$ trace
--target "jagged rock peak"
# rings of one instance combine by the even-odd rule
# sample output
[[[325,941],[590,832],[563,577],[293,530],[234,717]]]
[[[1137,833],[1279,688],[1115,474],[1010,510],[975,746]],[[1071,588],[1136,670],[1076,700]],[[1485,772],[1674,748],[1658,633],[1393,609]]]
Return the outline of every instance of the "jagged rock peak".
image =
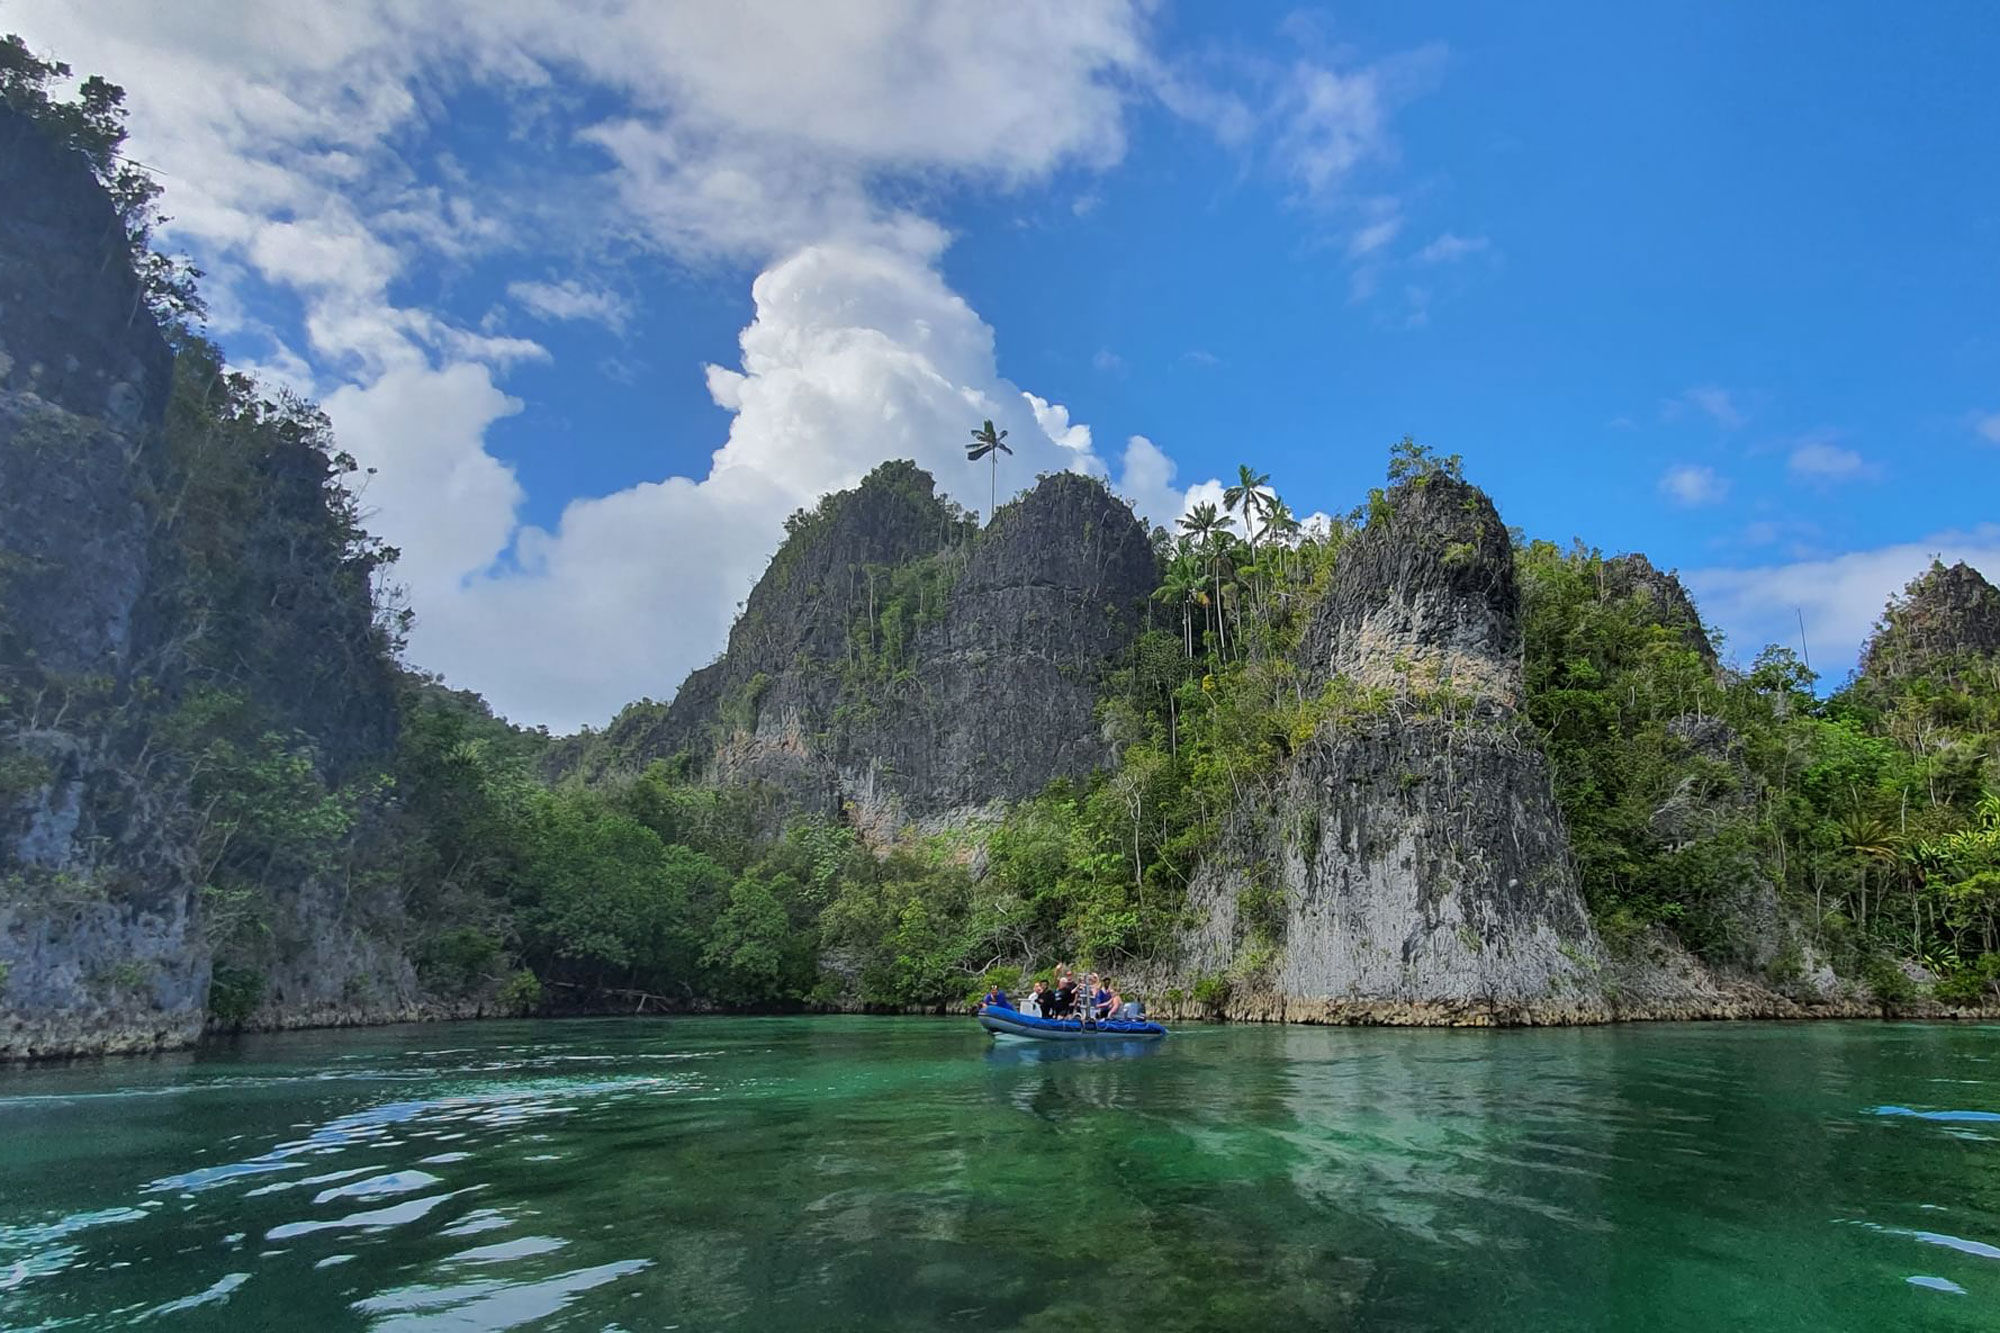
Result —
[[[998,586],[1043,585],[1087,589],[1109,582],[1142,597],[1153,587],[1155,560],[1145,527],[1127,503],[1115,496],[1098,479],[1063,471],[1042,476],[1030,491],[1000,508],[982,535],[966,574],[965,588],[975,591]]]
[[[1509,709],[1518,703],[1522,687],[1520,602],[1509,535],[1489,497],[1479,488],[1442,472],[1402,482],[1387,492],[1364,530],[1340,553],[1330,587],[1305,638],[1306,665],[1317,678],[1344,677],[1363,687],[1422,693],[1447,691]]]
[[[897,565],[935,552],[966,537],[971,525],[960,508],[937,494],[934,477],[910,460],[892,460],[878,465],[853,489],[829,494],[811,511],[800,510],[786,521],[787,536],[750,595],[729,639],[729,653],[739,657],[748,651],[768,666],[782,664],[798,651],[833,656],[840,652],[853,595],[864,592],[869,568]]]
[[[1718,668],[1719,660],[1695,604],[1675,572],[1658,570],[1644,554],[1634,552],[1609,558],[1602,562],[1604,596],[1614,599],[1632,599],[1646,603],[1648,619],[1667,628],[1680,630],[1687,645],[1698,652],[1711,670]]]
[[[1918,675],[1937,664],[1962,656],[1989,657],[2000,654],[2000,591],[1963,560],[1948,567],[1935,559],[1930,568],[1906,586],[1902,594],[1891,599],[1862,656],[1862,676],[1878,680],[1892,680]]]
[[[146,305],[129,260],[129,240],[118,214],[81,155],[64,147],[28,117],[0,106],[0,225],[0,389],[32,394],[48,403],[128,432],[158,422],[171,371],[171,355]]]

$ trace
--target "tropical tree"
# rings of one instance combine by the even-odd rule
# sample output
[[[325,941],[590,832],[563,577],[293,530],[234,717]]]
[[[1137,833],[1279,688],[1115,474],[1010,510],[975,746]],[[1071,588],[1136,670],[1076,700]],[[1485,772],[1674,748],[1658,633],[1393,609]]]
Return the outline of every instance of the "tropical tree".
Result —
[[[982,458],[990,459],[991,475],[991,507],[989,513],[989,522],[993,512],[997,512],[997,458],[1000,453],[1012,454],[1012,449],[1004,443],[1009,432],[1002,430],[996,431],[994,423],[990,418],[983,422],[982,427],[971,431],[972,441],[966,446],[968,461],[975,462]]]
[[[1192,627],[1192,610],[1196,604],[1206,605],[1206,596],[1203,589],[1204,575],[1199,563],[1190,552],[1178,549],[1165,569],[1160,587],[1154,593],[1155,599],[1179,609],[1183,619],[1184,648],[1188,658],[1193,658]]]
[[[1271,498],[1268,489],[1270,479],[1268,474],[1256,472],[1247,464],[1240,464],[1238,482],[1224,490],[1224,507],[1233,513],[1240,510],[1243,517],[1243,530],[1248,538],[1253,556],[1255,552],[1257,527],[1253,516],[1262,512]]]
[[[1996,947],[1996,916],[2000,914],[2000,793],[1986,792],[1977,803],[1971,825],[1916,845],[1912,857],[1943,896],[1949,921],[1955,929],[1977,928],[1982,948],[1990,951]]]
[[[1196,504],[1178,520],[1178,526],[1188,539],[1197,545],[1205,544],[1213,535],[1227,531],[1228,519],[1222,515],[1213,502],[1204,501]]]
[[[1219,637],[1219,647],[1226,657],[1227,631],[1222,621],[1223,605],[1221,582],[1221,558],[1230,539],[1228,520],[1213,502],[1204,501],[1197,504],[1179,519],[1179,525],[1193,551],[1208,565],[1214,589],[1215,621]]]
[[[1869,903],[1869,870],[1871,866],[1891,867],[1897,859],[1900,851],[1899,840],[1893,827],[1879,816],[1855,809],[1842,818],[1838,826],[1839,840],[1845,849],[1858,862],[1860,899],[1857,924],[1865,928]]]
[[[1263,530],[1260,535],[1270,544],[1275,545],[1280,552],[1279,558],[1280,576],[1284,578],[1289,557],[1288,553],[1299,537],[1303,529],[1301,522],[1282,498],[1272,493],[1265,506]]]
[[[1264,509],[1264,523],[1261,535],[1267,540],[1274,540],[1288,544],[1302,532],[1302,523],[1283,499],[1272,495]]]

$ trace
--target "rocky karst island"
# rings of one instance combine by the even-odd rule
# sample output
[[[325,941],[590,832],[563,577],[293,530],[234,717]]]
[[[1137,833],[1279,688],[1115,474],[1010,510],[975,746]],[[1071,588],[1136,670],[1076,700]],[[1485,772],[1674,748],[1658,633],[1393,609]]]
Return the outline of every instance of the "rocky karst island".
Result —
[[[280,6],[9,0],[0,52],[0,1324],[10,1328],[785,1330],[1855,1330],[2000,1328],[2000,546],[1988,512],[1995,474],[1992,22],[1971,6],[1883,18],[1832,6],[1341,8],[876,0]]]
[[[1990,793],[2000,705],[2000,593],[1966,564],[1930,569],[1889,605],[1854,677],[1824,693],[1788,647],[1722,661],[1685,589],[1641,555],[1533,540],[1510,528],[1461,462],[1404,441],[1384,485],[1345,516],[1307,529],[1249,467],[1227,501],[1151,531],[1101,480],[1047,474],[982,521],[943,497],[929,472],[895,459],[796,516],[715,661],[595,730],[559,737],[519,728],[399,656],[408,620],[377,595],[387,551],[365,531],[326,418],[235,373],[158,289],[158,267],[88,132],[16,104],[0,121],[0,579],[0,1049],[13,1058],[175,1048],[213,1032],[511,1014],[723,1010],[945,1011],[1068,959],[1131,977],[1164,1014],[1294,1022],[1477,1025],[1986,1012],[1996,1001],[2000,811]]]

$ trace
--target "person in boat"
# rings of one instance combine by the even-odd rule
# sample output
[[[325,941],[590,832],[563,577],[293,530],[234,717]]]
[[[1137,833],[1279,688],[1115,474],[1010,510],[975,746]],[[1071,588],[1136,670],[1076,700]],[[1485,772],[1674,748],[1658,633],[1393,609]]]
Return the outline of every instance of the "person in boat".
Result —
[[[1110,979],[1106,977],[1096,984],[1093,995],[1093,1013],[1100,1022],[1109,1019],[1118,1013],[1123,1003]]]
[[[1066,971],[1059,975],[1053,995],[1053,1008],[1046,1016],[1061,1019],[1073,1017],[1076,1011],[1077,995],[1077,984],[1074,976]]]
[[[1020,1011],[1034,1018],[1049,1017],[1048,1010],[1051,1000],[1047,983],[1041,980],[1035,980],[1031,991],[1025,998]]]
[[[1013,1010],[1015,1007],[1003,987],[996,983],[981,1000],[981,1009],[990,1009]]]

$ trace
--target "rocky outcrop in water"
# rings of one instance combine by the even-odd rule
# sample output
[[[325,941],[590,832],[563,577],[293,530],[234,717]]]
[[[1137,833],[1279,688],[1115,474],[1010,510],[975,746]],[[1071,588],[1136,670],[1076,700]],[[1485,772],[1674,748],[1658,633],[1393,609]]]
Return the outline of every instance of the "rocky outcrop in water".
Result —
[[[146,614],[158,567],[148,498],[162,473],[160,435],[172,360],[131,272],[125,228],[82,159],[61,149],[23,116],[0,112],[0,316],[0,1056],[68,1049],[138,1049],[185,1042],[200,1030],[210,959],[197,925],[186,847],[174,834],[178,784],[149,764],[135,718],[134,681],[160,637]]]
[[[1522,686],[1519,594],[1506,530],[1485,494],[1446,474],[1403,483],[1341,557],[1330,588],[1302,642],[1300,669],[1343,699],[1268,792],[1248,803],[1192,887],[1193,927],[1183,940],[1177,990],[1219,996],[1235,1015],[1306,1021],[1466,1024],[1599,1021],[1611,1015],[1601,984],[1602,953],[1581,901],[1544,758],[1513,726]]]
[[[1045,477],[980,532],[935,494],[932,478],[910,463],[890,463],[792,523],[790,535],[748,600],[722,659],[692,674],[669,706],[639,705],[557,761],[588,776],[683,753],[718,782],[759,786],[774,795],[774,815],[846,812],[866,828],[888,834],[903,820],[941,817],[1031,795],[1056,777],[1081,778],[1110,759],[1093,717],[1103,676],[1134,636],[1158,571],[1146,532],[1127,506],[1093,479],[1067,473]]]
[[[236,764],[256,799],[286,782],[255,766],[308,755],[312,781],[330,788],[384,767],[397,739],[396,670],[369,594],[378,555],[354,523],[323,417],[257,401],[245,381],[227,375],[213,349],[178,331],[178,359],[148,309],[124,224],[84,157],[59,145],[34,120],[0,110],[0,423],[0,1057],[149,1049],[186,1044],[203,1029],[214,967],[256,965],[264,985],[257,1021],[276,1025],[355,1012],[400,1015],[415,1003],[409,965],[388,931],[368,929],[362,915],[395,916],[395,891],[269,857],[227,868],[222,853],[256,817],[238,811],[224,837],[209,818],[230,793],[191,800],[198,774]],[[231,868],[261,914],[253,927],[216,941],[200,889]]]

